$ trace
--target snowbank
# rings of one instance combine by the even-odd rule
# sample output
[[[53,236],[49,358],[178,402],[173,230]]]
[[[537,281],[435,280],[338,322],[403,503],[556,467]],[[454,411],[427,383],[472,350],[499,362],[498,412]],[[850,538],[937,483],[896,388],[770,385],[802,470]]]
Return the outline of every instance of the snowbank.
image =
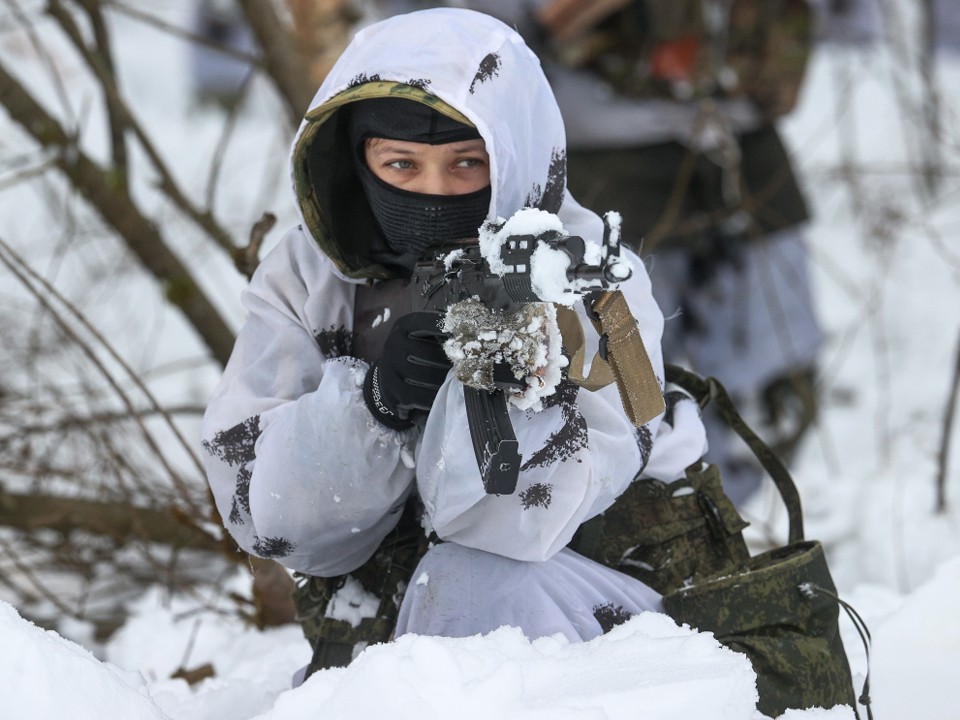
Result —
[[[88,651],[50,631],[45,631],[22,619],[13,607],[0,601],[0,691],[4,717],[37,720],[55,720],[68,717],[72,720],[119,718],[126,720],[170,720],[147,695],[144,680],[139,673],[122,671],[98,660]]]
[[[880,711],[877,715],[878,720],[901,718],[922,718],[926,720],[955,720],[960,714],[953,692],[960,675],[960,617],[956,610],[957,599],[960,595],[960,556],[941,566],[933,578],[908,597],[900,608],[874,630],[871,678],[874,701]]]
[[[516,628],[502,628],[485,636],[457,639],[404,636],[392,644],[370,647],[347,669],[316,674],[300,688],[285,694],[261,720],[302,720],[313,719],[321,706],[325,720],[389,717],[394,720],[455,717],[464,720],[535,720],[636,719],[639,711],[650,720],[697,718],[701,720],[748,720],[757,717],[755,675],[746,657],[721,647],[710,635],[679,628],[665,615],[644,613],[594,641],[576,645],[555,637],[528,642]]]
[[[184,680],[148,679],[139,672],[124,672],[53,632],[40,629],[21,618],[11,606],[0,603],[0,694],[11,717],[39,720],[119,718],[126,720],[197,720],[201,718],[282,720],[315,719],[321,707],[324,720],[389,717],[393,720],[422,720],[426,718],[565,720],[635,718],[640,707],[648,720],[755,720],[756,678],[746,657],[725,649],[710,635],[679,628],[667,616],[646,612],[594,641],[575,645],[557,636],[529,642],[516,628],[502,628],[488,635],[457,639],[405,635],[394,643],[370,647],[347,668],[319,672],[299,688],[289,689],[288,663],[307,649],[303,639],[285,631],[240,632],[226,624],[205,626],[206,642],[199,642],[195,663],[212,654],[217,660],[216,675],[190,688]],[[109,648],[117,658],[128,654],[135,639],[142,649],[154,642],[163,657],[194,623],[193,618],[146,602]]]

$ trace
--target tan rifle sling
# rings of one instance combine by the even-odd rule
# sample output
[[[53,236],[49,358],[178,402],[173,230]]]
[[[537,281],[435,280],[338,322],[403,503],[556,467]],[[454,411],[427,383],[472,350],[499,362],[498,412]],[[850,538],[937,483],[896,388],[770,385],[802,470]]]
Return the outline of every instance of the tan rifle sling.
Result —
[[[579,318],[573,310],[561,306],[557,308],[557,318],[564,344],[571,356],[569,376],[572,381],[588,390],[595,391],[616,381],[624,409],[628,417],[637,428],[665,412],[665,403],[660,383],[655,373],[644,345],[638,325],[621,291],[605,291],[600,293],[590,306],[591,321],[601,338],[601,348],[592,360],[588,375],[584,376],[586,344]]]

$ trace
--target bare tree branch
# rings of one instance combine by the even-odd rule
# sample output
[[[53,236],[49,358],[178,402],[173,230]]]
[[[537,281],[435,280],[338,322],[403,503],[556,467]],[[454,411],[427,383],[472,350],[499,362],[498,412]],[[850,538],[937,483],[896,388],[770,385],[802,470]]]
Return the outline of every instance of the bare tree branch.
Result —
[[[225,547],[223,541],[201,529],[187,516],[171,507],[147,508],[132,506],[128,501],[93,500],[32,492],[28,494],[9,492],[0,487],[0,525],[29,532],[41,529],[52,530],[67,535],[76,531],[104,535],[121,544],[136,541],[222,553]]]
[[[94,425],[108,425],[116,423],[129,421],[131,417],[129,412],[104,412],[88,415],[72,415],[58,420],[54,422],[18,425],[16,429],[16,435],[58,433],[74,428],[87,427]],[[165,415],[170,416],[184,414],[198,416],[203,414],[205,408],[201,406],[182,406],[158,409],[152,408],[136,412],[135,415],[142,418],[157,415]],[[0,435],[0,448],[11,438],[12,434]]]
[[[48,70],[56,93],[68,122],[71,125],[77,125],[77,120],[73,108],[69,101],[65,83],[45,46],[38,37],[32,25],[23,10],[15,0],[3,0],[13,15],[17,20],[18,24],[28,38],[32,47]]]
[[[78,148],[75,141],[47,111],[41,107],[16,79],[0,63],[0,102],[15,121],[21,125],[41,146],[58,150],[56,164],[77,190],[122,237],[127,245],[153,275],[164,284],[168,300],[183,311],[189,321],[200,335],[216,360],[225,365],[234,344],[234,334],[218,311],[198,286],[185,266],[168,247],[162,235],[152,221],[142,214],[129,195],[118,188],[110,171],[103,169]]]
[[[309,106],[314,89],[310,79],[309,64],[303,61],[291,39],[291,33],[283,24],[272,3],[261,0],[237,0],[258,43],[263,51],[263,62],[265,70],[272,80],[283,98],[286,107],[290,126],[296,127]]]
[[[244,79],[237,93],[236,98],[231,101],[231,108],[214,153],[209,175],[207,182],[206,197],[206,205],[212,211],[215,199],[215,193],[229,141],[237,124],[245,97],[249,91],[253,77],[253,69],[251,69]]]
[[[51,314],[52,318],[61,329],[91,361],[116,394],[128,411],[129,415],[141,428],[143,436],[181,491],[182,498],[194,512],[199,514],[200,510],[194,503],[188,491],[173,468],[169,466],[164,455],[138,416],[133,403],[107,368],[101,363],[90,345],[82,340],[73,328],[75,323],[65,321],[44,296],[41,289],[52,296],[67,309],[73,321],[92,335],[96,341],[120,366],[154,408],[166,421],[168,426],[202,475],[204,471],[192,445],[187,442],[171,419],[138,376],[104,338],[72,305],[26,265],[7,244],[0,240],[0,260]]]
[[[112,54],[110,37],[98,2],[94,0],[78,0],[89,17],[94,36],[94,49],[89,53],[88,61],[99,66],[98,75],[108,79],[112,86],[116,88],[116,74]],[[112,165],[116,172],[117,180],[126,188],[129,175],[127,161],[125,130],[125,123],[120,110],[114,103],[108,103],[107,110],[110,133]],[[58,4],[58,0],[52,0],[50,4]]]
[[[278,219],[271,213],[264,213],[251,229],[250,240],[247,246],[242,248],[236,248],[233,253],[233,258],[236,268],[250,280],[259,262],[259,252],[266,235],[273,227]]]
[[[354,26],[361,16],[354,7],[352,0],[285,0],[293,21],[293,27],[290,34],[294,37],[301,61],[309,68],[308,80],[311,92],[320,85],[348,43]]]
[[[48,601],[52,603],[64,615],[71,616],[75,614],[65,605],[57,593],[47,589],[46,585],[37,577],[32,568],[20,560],[17,554],[6,540],[0,535],[0,546],[21,575]],[[0,515],[4,512],[4,503],[0,499]]]
[[[160,188],[180,210],[203,230],[222,248],[229,252],[233,246],[231,238],[216,222],[209,210],[200,210],[179,187],[167,165],[123,99],[114,77],[100,57],[103,53],[95,53],[88,48],[71,14],[65,10],[59,0],[49,0],[48,13],[56,19],[94,73],[103,90],[109,116],[112,135],[119,135],[121,144],[124,130],[129,129],[140,143],[160,177]],[[114,165],[111,169],[115,183],[126,190],[126,167]]]
[[[262,63],[259,56],[214,41],[201,35],[167,22],[155,16],[116,0],[101,0],[101,4],[108,6],[115,10],[159,29],[170,34],[209,48],[225,55],[262,69]]]
[[[947,509],[946,483],[951,441],[958,395],[960,391],[960,336],[958,336],[955,365],[951,383],[951,388],[948,394],[946,408],[944,416],[942,437],[940,449],[938,455],[938,473],[936,483],[936,511],[940,514],[946,513]]]

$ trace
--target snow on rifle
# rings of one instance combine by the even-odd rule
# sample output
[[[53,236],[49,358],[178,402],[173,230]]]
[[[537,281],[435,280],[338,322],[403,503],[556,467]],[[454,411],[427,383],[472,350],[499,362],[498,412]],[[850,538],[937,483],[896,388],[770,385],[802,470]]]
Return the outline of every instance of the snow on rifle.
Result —
[[[456,244],[455,250],[443,249],[417,263],[413,281],[414,306],[445,312],[442,329],[450,335],[444,346],[463,388],[472,441],[485,490],[492,494],[512,494],[516,487],[521,458],[508,411],[508,402],[522,409],[540,410],[543,399],[555,391],[567,362],[562,351],[555,304],[569,306],[592,293],[614,288],[632,275],[631,267],[619,257],[620,215],[610,212],[605,217],[603,246],[566,233],[557,215],[528,207],[506,220],[488,221],[480,229],[479,237]]]

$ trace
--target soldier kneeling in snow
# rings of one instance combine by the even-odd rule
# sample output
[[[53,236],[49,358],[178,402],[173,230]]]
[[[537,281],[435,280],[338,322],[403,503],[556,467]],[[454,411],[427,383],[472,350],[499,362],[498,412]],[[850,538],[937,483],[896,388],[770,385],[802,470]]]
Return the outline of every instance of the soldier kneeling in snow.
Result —
[[[631,484],[679,479],[705,452],[705,435],[695,403],[669,392],[665,412],[635,427],[614,384],[588,390],[572,381],[566,357],[578,348],[558,348],[551,312],[534,328],[548,345],[509,397],[508,414],[521,459],[514,493],[486,492],[474,453],[463,382],[450,361],[465,348],[451,346],[439,313],[418,308],[409,287],[418,259],[526,212],[533,210],[596,248],[604,232],[602,219],[580,206],[566,190],[565,139],[560,113],[536,57],[512,29],[487,16],[467,10],[434,9],[388,19],[360,31],[329,74],[300,127],[291,153],[296,202],[302,220],[263,261],[242,298],[249,315],[204,419],[203,438],[209,481],[227,529],[245,551],[277,561],[300,574],[297,604],[314,656],[310,669],[346,664],[364,645],[408,632],[462,637],[514,624],[530,638],[559,633],[574,641],[589,640],[639,611],[659,609],[659,593],[634,577],[589,559],[568,547],[581,525],[611,508]],[[662,315],[652,298],[646,270],[630,250],[620,258],[633,274],[618,285],[648,352],[657,395],[663,386]],[[578,301],[570,312],[589,330],[589,314]]]

